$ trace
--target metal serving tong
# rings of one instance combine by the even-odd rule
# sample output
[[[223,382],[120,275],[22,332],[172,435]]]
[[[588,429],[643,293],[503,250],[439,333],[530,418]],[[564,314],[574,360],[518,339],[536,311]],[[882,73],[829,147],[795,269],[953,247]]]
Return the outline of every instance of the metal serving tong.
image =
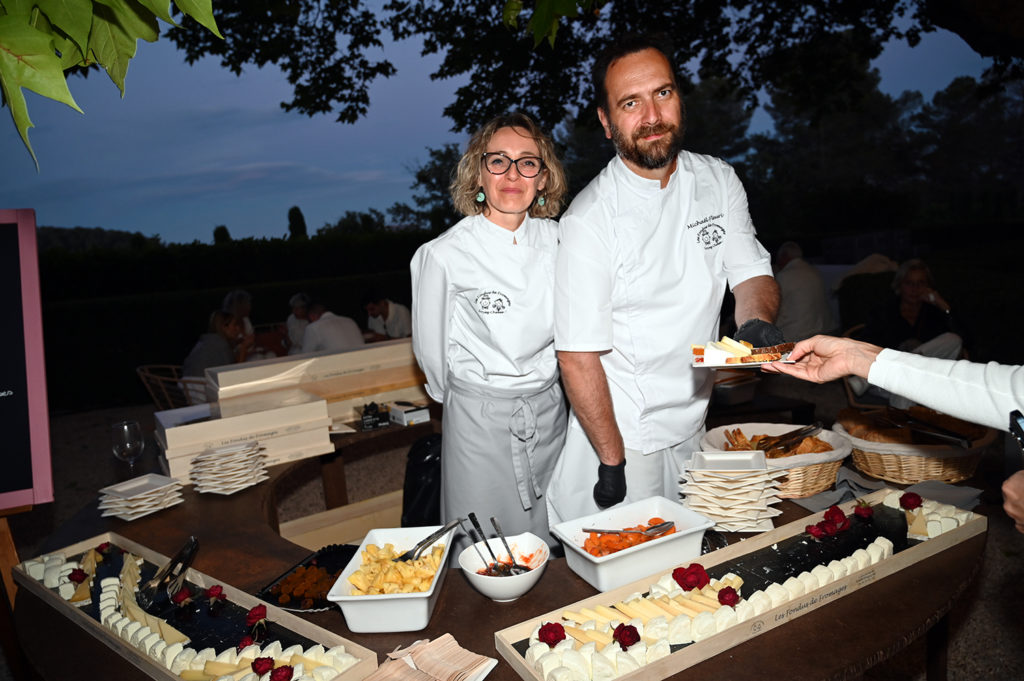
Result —
[[[798,446],[803,439],[817,434],[823,427],[821,421],[816,421],[810,425],[790,431],[784,433],[777,436],[766,436],[759,439],[754,447],[758,450],[767,452],[778,449],[785,452],[794,447]]]
[[[455,519],[445,525],[419,542],[412,548],[393,559],[393,562],[401,562],[418,559],[424,550],[425,550],[460,523],[460,519]]]
[[[143,609],[148,609],[154,602],[161,585],[166,585],[168,597],[172,597],[181,588],[186,573],[199,547],[199,542],[195,536],[190,536],[180,550],[149,580],[139,587],[139,591],[136,596],[136,600]]]
[[[667,532],[674,527],[675,521],[666,521],[654,525],[643,530],[627,529],[620,529],[616,530],[591,528],[583,528],[582,532],[589,532],[605,534],[614,534],[635,533],[650,537],[659,535]]]
[[[903,428],[958,445],[964,448],[970,448],[971,444],[970,439],[962,434],[939,426],[925,420],[916,418],[901,410],[891,408],[887,408],[884,415],[879,418],[887,424],[899,428]]]

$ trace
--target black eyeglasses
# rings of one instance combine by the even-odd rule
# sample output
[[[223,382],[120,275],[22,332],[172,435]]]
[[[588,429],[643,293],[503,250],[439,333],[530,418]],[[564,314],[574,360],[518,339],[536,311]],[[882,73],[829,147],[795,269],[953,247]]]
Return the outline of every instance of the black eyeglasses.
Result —
[[[501,175],[505,173],[515,164],[518,174],[525,178],[532,178],[538,175],[544,168],[544,163],[541,158],[534,156],[525,156],[514,160],[501,152],[484,152],[482,156],[482,164],[487,171],[495,175]]]

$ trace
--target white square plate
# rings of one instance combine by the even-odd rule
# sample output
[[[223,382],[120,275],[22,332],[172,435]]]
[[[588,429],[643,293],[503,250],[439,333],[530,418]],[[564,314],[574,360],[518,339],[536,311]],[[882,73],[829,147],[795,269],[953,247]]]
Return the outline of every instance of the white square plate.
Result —
[[[101,494],[110,495],[123,498],[129,498],[156,491],[172,485],[181,484],[174,478],[153,473],[149,473],[99,490]]]

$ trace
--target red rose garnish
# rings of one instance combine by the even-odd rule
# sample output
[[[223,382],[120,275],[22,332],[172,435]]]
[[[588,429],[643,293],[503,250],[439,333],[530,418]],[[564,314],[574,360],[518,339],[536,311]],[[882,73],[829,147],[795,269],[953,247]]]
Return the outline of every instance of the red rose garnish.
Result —
[[[853,513],[859,518],[865,520],[870,519],[873,515],[873,506],[863,500],[858,500]]]
[[[836,505],[831,505],[825,512],[823,516],[824,520],[832,522],[836,525],[840,525],[841,523],[846,517],[845,513]]]
[[[254,641],[252,637],[246,634],[239,642],[236,647],[237,651],[240,652],[244,649],[254,644]]]
[[[538,637],[539,641],[546,644],[552,648],[558,643],[566,638],[566,634],[564,628],[560,623],[554,622],[549,622],[542,625],[538,633]]]
[[[192,595],[190,591],[187,587],[183,587],[171,597],[171,601],[176,605],[180,606],[188,604],[191,600]]]
[[[261,604],[250,609],[246,616],[246,625],[249,627],[254,627],[265,624],[267,614],[265,605]]]
[[[252,671],[261,676],[274,669],[274,657],[257,657],[251,664]]]
[[[827,536],[834,536],[837,534],[838,530],[836,523],[828,520],[824,520],[820,522],[819,521],[818,526],[823,532]]]
[[[80,584],[88,578],[88,574],[84,570],[80,568],[75,568],[69,573],[68,577],[70,581],[76,584]]]
[[[809,533],[813,537],[817,539],[821,539],[825,536],[825,532],[818,524],[806,526],[805,531]]]
[[[226,596],[223,592],[223,587],[220,585],[213,585],[207,589],[204,594],[206,598],[210,601],[211,605],[218,600],[225,600]]]
[[[710,579],[704,568],[700,564],[694,563],[684,568],[677,568],[672,572],[672,577],[683,590],[688,591],[695,589],[700,589],[710,583]]]
[[[640,636],[635,626],[627,624],[619,624],[613,632],[613,640],[619,643],[623,651],[627,651],[628,647],[636,643],[640,640]]]
[[[917,493],[909,492],[902,495],[899,502],[901,507],[906,510],[914,510],[922,505],[922,498]]]
[[[110,542],[103,542],[97,547],[97,551],[101,553],[106,553],[110,550],[112,546]]]
[[[273,669],[270,675],[270,681],[291,681],[293,674],[293,667],[288,665],[284,665]]]
[[[734,606],[738,603],[740,599],[738,594],[734,588],[730,586],[726,586],[718,591],[718,600],[720,604],[727,606]]]

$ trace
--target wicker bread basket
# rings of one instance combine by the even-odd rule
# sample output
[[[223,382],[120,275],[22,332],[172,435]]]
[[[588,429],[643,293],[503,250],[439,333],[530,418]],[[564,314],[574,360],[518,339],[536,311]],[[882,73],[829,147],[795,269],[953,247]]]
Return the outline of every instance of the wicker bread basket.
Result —
[[[834,485],[840,466],[852,449],[848,439],[824,428],[817,436],[832,445],[833,451],[814,454],[806,454],[766,460],[769,468],[784,468],[787,472],[787,476],[779,480],[778,498],[801,498],[808,497],[828,489]],[[714,428],[706,433],[701,441],[701,451],[723,451],[726,447],[725,431],[740,428],[747,437],[761,434],[778,435],[799,427],[799,425],[774,423],[744,423]]]
[[[860,439],[849,434],[839,422],[834,427],[835,432],[851,442],[853,462],[857,469],[870,476],[899,484],[913,484],[926,480],[937,480],[949,483],[960,482],[973,476],[984,448],[994,440],[996,432],[988,428],[982,437],[972,441],[972,446],[966,449],[955,445],[930,445],[878,442]]]

